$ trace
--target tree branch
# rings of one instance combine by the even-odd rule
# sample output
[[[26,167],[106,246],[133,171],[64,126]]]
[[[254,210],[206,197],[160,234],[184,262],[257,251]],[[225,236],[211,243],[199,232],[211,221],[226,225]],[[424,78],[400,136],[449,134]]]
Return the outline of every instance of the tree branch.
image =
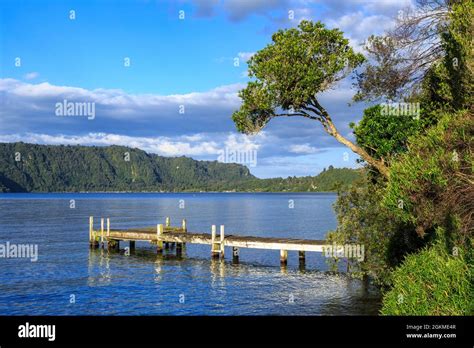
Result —
[[[364,160],[369,164],[376,168],[384,177],[389,178],[389,172],[388,168],[385,164],[385,160],[379,160],[373,157],[368,153],[361,147],[355,144],[341,135],[337,129],[332,121],[330,116],[317,100],[316,98],[312,98],[312,102],[316,108],[320,111],[323,116],[322,124],[327,133],[332,136],[341,143],[345,145],[350,148],[353,152],[357,154]]]

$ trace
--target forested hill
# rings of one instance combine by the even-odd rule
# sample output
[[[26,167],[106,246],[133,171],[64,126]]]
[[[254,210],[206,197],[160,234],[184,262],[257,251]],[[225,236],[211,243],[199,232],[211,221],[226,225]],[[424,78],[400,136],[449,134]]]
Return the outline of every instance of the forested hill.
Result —
[[[54,192],[115,191],[248,191],[256,192],[261,191],[332,191],[339,185],[347,186],[361,175],[358,170],[346,169],[330,169],[315,177],[294,178],[258,179],[243,165],[213,161],[199,161],[184,157],[164,157],[147,153],[141,150],[120,146],[97,147],[93,146],[65,146],[39,145],[20,143],[0,143],[0,192]]]
[[[238,191],[261,192],[322,192],[337,191],[339,188],[343,190],[348,188],[352,183],[361,178],[364,173],[362,169],[357,170],[346,168],[334,168],[331,166],[316,176],[279,178],[261,179],[252,179],[245,182],[236,183],[235,188]]]

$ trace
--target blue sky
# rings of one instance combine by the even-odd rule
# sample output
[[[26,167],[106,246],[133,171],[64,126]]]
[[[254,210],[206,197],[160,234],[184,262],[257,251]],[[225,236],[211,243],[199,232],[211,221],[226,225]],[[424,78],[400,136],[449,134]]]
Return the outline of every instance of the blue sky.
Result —
[[[250,168],[255,175],[262,177],[314,175],[329,165],[355,167],[356,156],[323,132],[320,125],[313,121],[300,119],[274,119],[260,135],[249,137],[237,133],[229,116],[241,104],[236,94],[247,82],[245,63],[249,56],[270,42],[271,34],[278,29],[296,26],[301,19],[321,20],[331,27],[340,27],[357,50],[362,50],[360,45],[368,35],[381,33],[392,25],[398,10],[410,4],[409,0],[355,0],[351,1],[325,0],[242,0],[148,1],[144,0],[96,1],[35,1],[4,0],[0,4],[0,142],[20,141],[50,144],[106,145],[117,144],[137,147],[166,156],[186,155],[197,159],[216,160],[223,149],[228,148],[238,151],[256,151],[258,157],[257,166]],[[364,105],[347,106],[354,93],[349,79],[319,97],[331,114],[342,134],[350,137],[349,122],[360,119]],[[95,103],[95,117],[57,117],[54,106],[63,100]],[[289,19],[289,11],[293,11],[295,18]],[[237,57],[240,66],[233,66]]]

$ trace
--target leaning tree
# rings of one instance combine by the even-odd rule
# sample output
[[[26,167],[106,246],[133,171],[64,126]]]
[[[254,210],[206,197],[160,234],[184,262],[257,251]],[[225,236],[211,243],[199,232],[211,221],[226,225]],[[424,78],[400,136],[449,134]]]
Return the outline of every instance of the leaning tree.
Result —
[[[248,134],[258,133],[273,117],[303,117],[320,122],[326,132],[351,149],[370,165],[374,167],[385,177],[389,176],[388,168],[382,159],[375,158],[370,155],[361,147],[342,136],[336,128],[330,115],[319,101],[318,94],[327,90],[346,77],[365,61],[363,54],[357,53],[349,46],[349,42],[339,29],[327,29],[321,22],[301,21],[297,28],[277,31],[272,37],[272,42],[253,56],[248,63],[249,76],[254,79],[238,94],[242,101],[241,108],[233,113],[232,118],[240,132]]]

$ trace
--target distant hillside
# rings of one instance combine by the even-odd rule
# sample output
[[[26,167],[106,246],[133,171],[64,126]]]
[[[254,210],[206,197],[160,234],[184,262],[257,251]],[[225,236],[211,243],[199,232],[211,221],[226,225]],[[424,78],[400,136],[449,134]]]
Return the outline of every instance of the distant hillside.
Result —
[[[93,146],[65,146],[39,145],[20,143],[0,143],[0,192],[72,192],[95,191],[233,191],[269,192],[294,191],[332,191],[339,185],[346,186],[361,176],[359,171],[350,169],[330,169],[321,173],[317,177],[259,179],[252,175],[247,167],[237,164],[195,160],[185,157],[164,157],[147,153],[141,150],[120,146],[99,147]]]
[[[100,147],[78,146],[61,146],[39,145],[20,143],[0,143],[0,190],[3,186],[3,191],[18,192],[105,191],[161,191],[201,190],[232,181],[243,181],[254,178],[250,173],[247,167],[236,164],[227,164],[218,162],[198,161],[184,157],[169,158],[147,153],[142,150],[119,146]],[[21,161],[15,161],[15,153],[21,154]]]
[[[362,169],[336,168],[330,166],[328,170],[325,170],[316,176],[315,176],[280,178],[262,179],[251,179],[237,186],[236,189],[242,191],[275,192],[324,192],[335,191],[339,188],[343,190],[348,188],[352,183],[361,178],[364,173]]]

